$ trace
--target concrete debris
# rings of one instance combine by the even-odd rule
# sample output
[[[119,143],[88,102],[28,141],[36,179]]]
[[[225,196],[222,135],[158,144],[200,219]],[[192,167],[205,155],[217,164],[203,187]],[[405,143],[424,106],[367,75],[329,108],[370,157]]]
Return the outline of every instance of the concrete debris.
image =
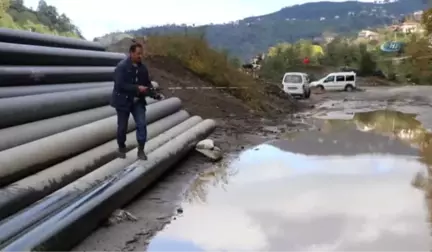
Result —
[[[214,145],[214,141],[211,139],[206,139],[197,143],[195,150],[197,151],[204,155],[211,160],[216,162],[217,161],[221,160],[223,156],[222,150],[218,147]]]

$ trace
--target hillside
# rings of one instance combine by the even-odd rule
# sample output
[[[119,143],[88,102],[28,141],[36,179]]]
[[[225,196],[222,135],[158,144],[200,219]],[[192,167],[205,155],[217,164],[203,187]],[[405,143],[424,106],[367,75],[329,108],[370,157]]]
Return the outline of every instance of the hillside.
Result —
[[[36,10],[32,10],[24,5],[24,0],[0,0],[0,27],[16,29],[29,30],[41,33],[46,33],[65,36],[83,38],[79,30],[65,14],[60,14],[55,7],[47,4],[44,0],[40,0]]]
[[[190,27],[178,25],[170,25],[148,28],[144,28],[125,32],[136,35],[161,35],[169,33],[198,33],[203,34],[214,48],[227,50],[231,54],[244,59],[249,58],[257,53],[267,51],[267,48],[281,42],[293,42],[303,38],[308,39],[322,37],[324,32],[332,32],[342,34],[354,33],[361,29],[389,24],[401,18],[405,15],[425,8],[422,0],[398,0],[400,1],[381,4],[352,1],[346,2],[320,2],[303,4],[284,8],[276,12],[261,16],[251,17],[225,24],[213,24],[197,27]]]

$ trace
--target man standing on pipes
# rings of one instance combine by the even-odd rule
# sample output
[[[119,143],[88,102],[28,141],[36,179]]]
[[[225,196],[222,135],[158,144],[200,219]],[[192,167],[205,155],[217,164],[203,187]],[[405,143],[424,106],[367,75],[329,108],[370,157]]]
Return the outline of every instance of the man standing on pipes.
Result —
[[[150,80],[147,67],[141,62],[144,54],[145,44],[133,43],[129,49],[129,56],[123,60],[116,66],[114,74],[114,86],[111,101],[111,105],[117,110],[117,132],[118,154],[118,158],[126,158],[126,154],[127,150],[125,145],[129,118],[131,113],[136,124],[136,136],[138,144],[138,159],[143,160],[147,160],[144,148],[147,137],[146,108],[146,97],[151,97],[160,101],[163,97],[155,92]]]

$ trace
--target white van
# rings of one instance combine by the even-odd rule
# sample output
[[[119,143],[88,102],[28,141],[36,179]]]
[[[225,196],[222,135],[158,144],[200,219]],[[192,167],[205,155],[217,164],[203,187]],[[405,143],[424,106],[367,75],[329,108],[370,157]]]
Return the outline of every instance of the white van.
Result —
[[[309,98],[311,93],[310,87],[309,84],[309,78],[307,74],[306,73],[294,72],[287,72],[289,73],[285,73],[282,81],[283,89],[284,92],[289,94],[293,96],[300,96],[303,98]]]
[[[310,83],[310,86],[318,88],[322,90],[336,91],[337,90],[352,91],[357,88],[356,83],[356,73],[354,72],[334,72],[336,73],[331,73],[319,80]]]

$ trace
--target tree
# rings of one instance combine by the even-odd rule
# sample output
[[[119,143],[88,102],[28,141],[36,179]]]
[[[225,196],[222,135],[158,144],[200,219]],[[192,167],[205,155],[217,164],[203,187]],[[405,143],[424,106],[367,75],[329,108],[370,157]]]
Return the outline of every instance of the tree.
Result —
[[[238,68],[241,66],[241,63],[240,59],[236,57],[232,57],[230,60],[230,63],[233,67]]]
[[[37,11],[40,12],[45,12],[48,6],[48,5],[45,0],[40,0],[38,3]]]
[[[8,0],[0,0],[0,27],[10,28],[14,29],[18,28],[16,24],[14,23],[13,19],[7,12],[9,9],[10,5],[10,1]]]
[[[7,12],[8,8],[9,10],[10,4],[10,0],[0,0],[0,18],[4,17],[4,16]]]
[[[24,1],[22,0],[10,0],[10,8],[14,9],[19,12],[21,12],[26,11],[26,7],[24,5]]]
[[[432,8],[429,9],[423,12],[422,18],[422,22],[425,28],[427,35],[431,35],[432,33]]]
[[[369,75],[373,74],[376,70],[376,63],[373,59],[371,53],[367,51],[367,47],[365,44],[361,44],[359,47],[360,59],[359,66],[359,70],[362,75]]]
[[[38,11],[34,11],[28,8],[23,4],[23,0],[0,0],[0,27],[29,30],[42,33],[56,34],[59,35],[77,37],[82,37],[77,27],[73,25],[67,16],[63,14],[59,16],[55,7],[47,5],[45,1],[40,1],[38,5]]]

